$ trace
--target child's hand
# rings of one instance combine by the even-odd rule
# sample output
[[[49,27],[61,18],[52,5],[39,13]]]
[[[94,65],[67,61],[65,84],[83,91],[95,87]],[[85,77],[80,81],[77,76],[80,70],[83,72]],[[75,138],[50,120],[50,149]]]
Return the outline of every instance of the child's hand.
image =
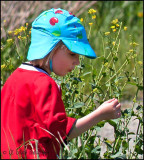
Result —
[[[119,103],[117,99],[113,98],[114,99],[111,99],[107,101],[106,101],[101,105],[98,107],[97,111],[99,111],[101,115],[102,120],[106,120],[119,118],[121,115],[121,111],[120,107],[121,109],[121,104]]]

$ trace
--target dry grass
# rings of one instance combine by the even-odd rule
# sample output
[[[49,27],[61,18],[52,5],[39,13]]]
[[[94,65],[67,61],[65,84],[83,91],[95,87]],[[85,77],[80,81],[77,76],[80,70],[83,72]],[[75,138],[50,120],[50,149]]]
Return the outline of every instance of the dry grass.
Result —
[[[6,20],[5,25],[8,29],[9,30],[13,30],[21,25],[22,25],[27,22],[28,19],[30,23],[31,22],[43,11],[46,10],[53,8],[60,8],[65,9],[71,12],[75,15],[78,16],[80,15],[86,10],[96,3],[96,1],[56,1],[2,1],[1,4],[1,26],[3,29],[4,23],[3,21]],[[5,35],[4,31],[1,36],[4,37]]]

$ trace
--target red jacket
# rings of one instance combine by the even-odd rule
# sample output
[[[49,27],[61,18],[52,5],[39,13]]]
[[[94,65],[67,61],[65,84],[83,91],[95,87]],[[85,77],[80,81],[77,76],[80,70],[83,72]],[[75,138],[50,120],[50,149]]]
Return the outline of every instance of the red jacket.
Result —
[[[26,64],[22,64],[19,68],[16,69],[8,79],[2,89],[1,94],[1,150],[2,158],[10,158],[14,159],[23,158],[32,159],[37,158],[37,152],[40,159],[56,159],[59,154],[61,141],[58,134],[65,140],[71,129],[76,121],[76,119],[74,118],[67,117],[62,99],[61,98],[61,90],[52,78],[43,70]],[[37,143],[38,139],[38,147],[36,147]],[[38,148],[38,150],[35,149]]]

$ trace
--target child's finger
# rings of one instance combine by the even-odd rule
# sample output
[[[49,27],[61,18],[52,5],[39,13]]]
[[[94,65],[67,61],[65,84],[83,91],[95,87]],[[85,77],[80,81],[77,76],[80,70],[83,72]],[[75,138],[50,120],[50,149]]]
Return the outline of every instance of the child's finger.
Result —
[[[110,99],[104,102],[105,103],[110,103],[116,99],[114,98],[112,99]]]
[[[119,104],[118,100],[116,99],[115,98],[112,102],[115,107]]]
[[[120,109],[121,108],[121,104],[119,102],[118,105],[117,104],[116,109]]]

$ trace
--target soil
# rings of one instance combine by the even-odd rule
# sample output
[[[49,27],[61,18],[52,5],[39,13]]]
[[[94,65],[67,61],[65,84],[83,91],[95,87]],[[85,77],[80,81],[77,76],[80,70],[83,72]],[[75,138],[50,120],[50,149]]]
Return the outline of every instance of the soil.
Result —
[[[114,141],[115,137],[114,139],[114,127],[112,126],[108,123],[107,123],[103,126],[105,127],[102,127],[100,131],[98,131],[97,135],[100,135],[102,139],[105,138],[106,138],[111,141]],[[138,120],[134,118],[137,118],[133,116],[130,121],[129,125],[128,126],[130,132],[134,132],[136,134],[137,129],[138,125]],[[122,109],[123,110],[127,108],[131,108],[132,106],[132,102],[124,101],[126,102],[123,102],[121,103]],[[135,135],[132,135],[128,137],[133,139],[130,140],[129,147],[130,145],[130,150],[133,151],[134,143],[135,137],[136,139]],[[103,157],[103,155],[106,150],[106,145],[103,143],[101,147],[101,157]],[[141,155],[138,157],[141,159],[143,159],[143,156]],[[133,107],[136,108],[136,105]],[[141,101],[142,103],[142,100]],[[135,112],[135,109],[134,110]]]

